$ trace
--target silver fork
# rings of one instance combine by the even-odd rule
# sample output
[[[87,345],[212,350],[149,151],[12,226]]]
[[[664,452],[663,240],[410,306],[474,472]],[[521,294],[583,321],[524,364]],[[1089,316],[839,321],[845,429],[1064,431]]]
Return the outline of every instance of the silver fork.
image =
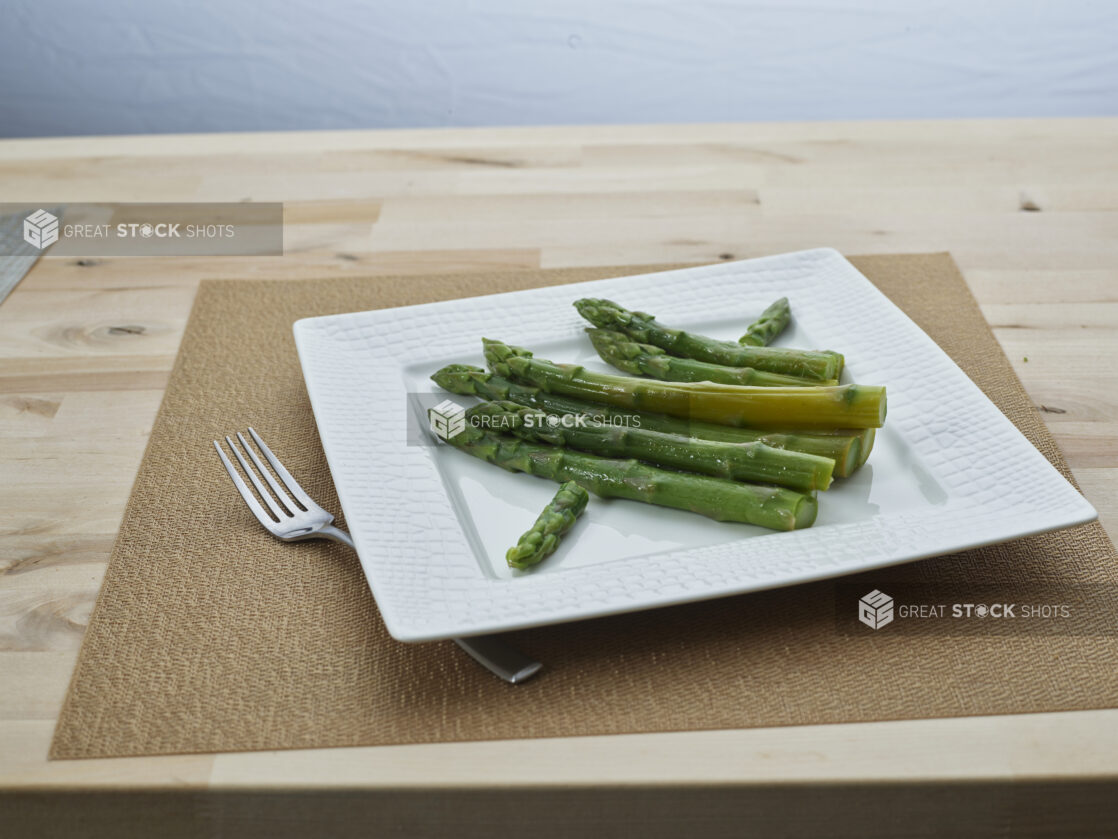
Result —
[[[240,432],[235,435],[255,468],[251,468],[231,438],[226,436],[225,441],[259,495],[252,493],[216,439],[214,445],[229,475],[245,503],[268,532],[282,541],[294,541],[323,538],[343,543],[351,548],[355,547],[350,535],[332,524],[334,517],[315,503],[295,480],[251,426],[249,434],[286,489],[282,488],[259,458]],[[518,684],[533,676],[542,668],[542,664],[527,657],[496,636],[490,635],[454,639],[457,644],[474,659],[506,682]],[[272,493],[265,488],[261,475]],[[267,510],[260,504],[261,499],[267,506]]]

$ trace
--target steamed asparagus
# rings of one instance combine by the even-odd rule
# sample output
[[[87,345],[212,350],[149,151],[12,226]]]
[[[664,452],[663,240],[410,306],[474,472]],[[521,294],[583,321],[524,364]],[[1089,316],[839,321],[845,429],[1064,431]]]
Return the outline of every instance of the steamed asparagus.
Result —
[[[507,550],[506,559],[508,566],[522,570],[537,564],[555,551],[564,534],[569,530],[586,507],[589,497],[585,489],[572,480],[562,484],[554,497],[544,509],[531,528],[519,538],[517,545]]]
[[[616,406],[729,425],[759,428],[859,428],[880,427],[886,417],[885,387],[852,384],[843,386],[801,388],[736,386],[705,382],[693,383],[664,382],[593,372],[578,365],[560,364],[534,358],[529,351],[487,339],[482,339],[486,360],[493,372],[551,392]]]
[[[663,433],[727,443],[761,442],[769,446],[825,457],[835,461],[834,477],[846,477],[864,463],[873,440],[874,429],[842,429],[834,431],[769,431],[735,427],[682,419],[656,413],[639,413],[549,393],[538,388],[521,384],[474,366],[455,364],[440,369],[431,378],[439,386],[455,394],[475,396],[488,400],[508,400],[558,415],[585,415],[602,423],[629,425]]]
[[[786,297],[782,297],[767,308],[762,314],[759,319],[749,326],[746,333],[739,340],[740,345],[765,346],[770,344],[789,324],[791,316],[789,301]]]
[[[860,443],[860,450],[858,459],[854,468],[858,468],[866,463],[872,450],[875,441],[876,429],[871,428],[864,430]]]
[[[446,441],[462,451],[513,472],[524,472],[559,482],[573,481],[600,496],[623,498],[694,512],[716,520],[749,523],[776,530],[792,530],[810,526],[816,518],[817,502],[813,496],[778,487],[749,484],[701,475],[670,471],[647,465],[633,459],[606,458],[484,431],[468,425]]]
[[[591,342],[602,359],[622,371],[634,375],[646,375],[661,380],[687,382],[705,382],[768,387],[837,386],[837,379],[815,381],[799,377],[767,372],[748,367],[731,367],[671,356],[665,350],[652,345],[635,342],[623,333],[604,329],[587,329]]]
[[[733,367],[746,367],[816,380],[838,379],[843,365],[843,355],[830,351],[814,351],[735,344],[664,326],[647,313],[628,310],[608,300],[585,298],[574,303],[579,313],[596,327],[621,331],[636,341],[657,346],[677,356]]]
[[[631,457],[657,465],[735,480],[774,484],[805,492],[827,489],[831,485],[834,460],[771,447],[759,442],[745,443],[722,443],[661,433],[640,428],[598,423],[582,416],[560,418],[555,415],[507,401],[494,401],[472,407],[466,411],[467,420],[488,430],[511,434],[529,441],[564,446],[611,457]]]

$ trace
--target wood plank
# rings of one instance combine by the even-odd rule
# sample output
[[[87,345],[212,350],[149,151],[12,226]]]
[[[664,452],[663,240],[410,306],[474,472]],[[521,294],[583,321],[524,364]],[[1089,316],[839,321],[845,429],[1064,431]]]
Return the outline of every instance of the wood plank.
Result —
[[[0,720],[34,720],[52,723],[59,713],[77,654],[77,649],[24,651],[0,649],[0,671],[6,676],[0,688]],[[14,756],[0,750],[0,777],[8,774]],[[13,689],[13,685],[19,685],[19,691]],[[45,761],[44,751],[40,758]]]
[[[368,250],[352,252],[321,243],[316,248],[285,253],[282,257],[183,257],[172,260],[151,258],[41,259],[20,285],[25,290],[77,291],[138,289],[144,290],[168,287],[195,288],[202,279],[308,279],[312,278],[435,273],[454,273],[539,267],[539,252],[537,248],[465,249],[432,249],[420,251],[383,250],[374,252]]]
[[[12,720],[0,718],[0,753],[4,758],[0,763],[0,790],[99,789],[113,790],[155,788],[174,791],[208,788],[214,758],[210,755],[189,755],[154,758],[132,758],[47,762],[46,757],[53,732],[53,720],[20,719]]]
[[[214,763],[213,783],[224,788],[293,783],[336,789],[389,785],[396,787],[475,786],[478,766],[486,766],[486,784],[513,787],[547,785],[605,786],[622,778],[637,785],[871,781],[897,782],[1012,777],[1017,779],[1067,777],[1068,757],[1081,757],[1084,770],[1104,772],[1113,765],[1112,750],[1118,743],[1118,710],[1061,714],[1041,714],[722,731],[365,748],[311,750],[285,753],[289,760],[275,761],[275,754],[251,753],[220,755]]]

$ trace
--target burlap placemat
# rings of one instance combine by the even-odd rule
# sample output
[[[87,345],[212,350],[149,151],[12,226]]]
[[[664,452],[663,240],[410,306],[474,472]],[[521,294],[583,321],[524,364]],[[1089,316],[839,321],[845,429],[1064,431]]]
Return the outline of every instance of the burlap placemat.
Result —
[[[203,283],[126,512],[55,735],[51,757],[66,758],[649,732],[1100,708],[1118,699],[1118,646],[1113,633],[1087,637],[1047,636],[908,637],[881,631],[857,638],[835,631],[834,588],[829,582],[511,634],[512,641],[547,664],[544,673],[526,684],[509,687],[482,670],[450,642],[405,646],[388,637],[353,552],[332,543],[281,544],[265,534],[236,496],[209,442],[227,432],[255,425],[309,491],[326,509],[339,510],[292,344],[291,323],[301,317],[383,307],[644,272],[648,266],[418,277]],[[948,255],[856,256],[853,262],[935,339],[1066,476],[1066,466]],[[1077,585],[1112,586],[1118,579],[1113,547],[1099,524],[1089,525],[873,573],[872,585],[931,582],[965,591],[995,583],[1025,599]]]

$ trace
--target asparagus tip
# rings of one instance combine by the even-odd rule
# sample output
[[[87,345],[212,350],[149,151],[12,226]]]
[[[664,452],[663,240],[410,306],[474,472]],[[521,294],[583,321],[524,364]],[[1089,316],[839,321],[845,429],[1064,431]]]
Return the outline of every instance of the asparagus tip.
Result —
[[[430,380],[444,389],[454,393],[463,394],[471,393],[473,389],[470,380],[473,375],[486,372],[481,368],[464,364],[451,364],[443,367],[430,376]]]

